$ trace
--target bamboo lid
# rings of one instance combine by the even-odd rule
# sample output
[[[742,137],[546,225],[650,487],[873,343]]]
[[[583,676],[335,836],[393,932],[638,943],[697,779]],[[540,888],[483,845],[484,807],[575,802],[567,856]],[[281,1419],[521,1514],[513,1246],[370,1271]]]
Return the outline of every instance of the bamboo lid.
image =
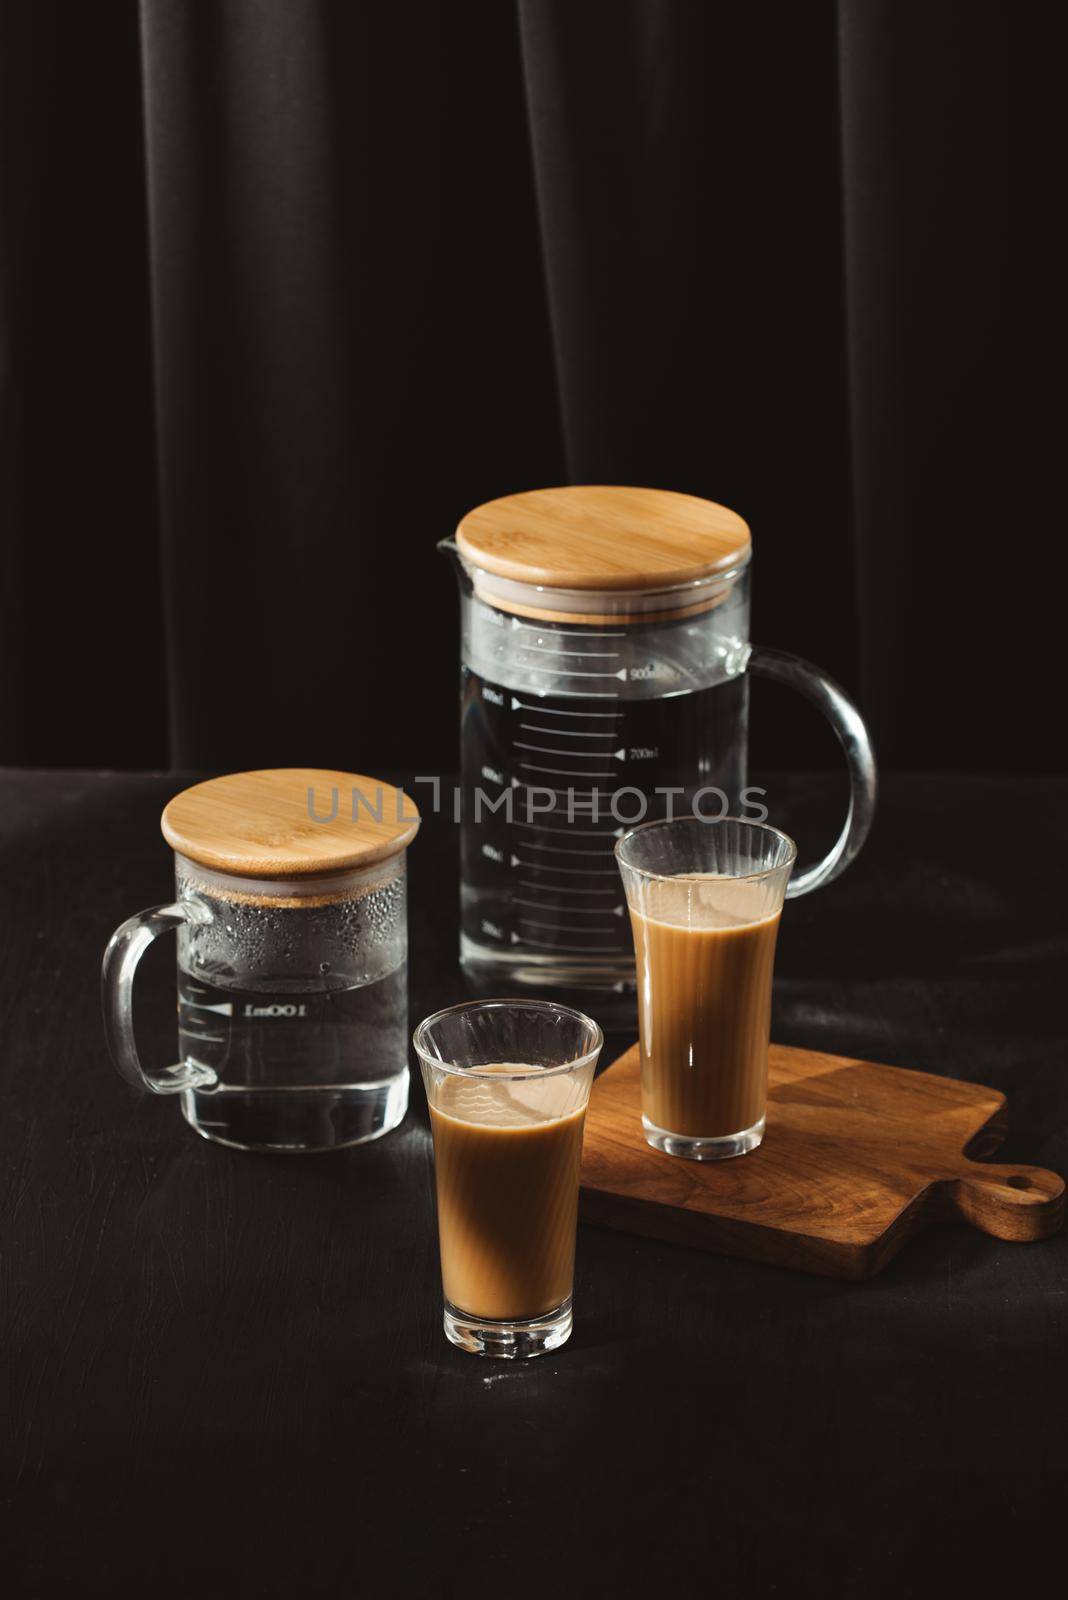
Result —
[[[220,777],[197,784],[174,797],[163,810],[160,827],[169,845],[182,855],[207,868],[243,877],[284,879],[337,873],[372,865],[404,850],[412,842],[421,821],[415,804],[403,791],[370,776],[328,770],[295,768],[254,771]]]
[[[694,496],[669,491],[613,486],[572,486],[519,493],[494,500],[473,509],[459,523],[456,540],[461,555],[475,566],[500,577],[539,586],[575,590],[618,590],[659,589],[707,578],[745,564],[750,554],[750,531],[744,520],[728,508]]]

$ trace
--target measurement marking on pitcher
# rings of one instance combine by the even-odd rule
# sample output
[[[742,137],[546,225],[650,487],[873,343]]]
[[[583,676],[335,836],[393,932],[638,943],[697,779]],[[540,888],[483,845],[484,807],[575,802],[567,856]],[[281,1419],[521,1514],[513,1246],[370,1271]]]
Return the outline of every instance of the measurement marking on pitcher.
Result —
[[[518,885],[539,892],[549,891],[557,895],[572,895],[587,898],[597,895],[605,895],[614,896],[618,894],[618,889],[600,889],[594,888],[582,889],[527,880],[517,880]]]
[[[556,796],[573,796],[577,805],[581,796],[589,797],[581,803],[592,806],[596,797],[603,796],[606,792],[594,786],[581,789],[570,788],[560,789],[540,784],[532,784],[513,776],[512,787],[547,792]],[[564,809],[560,807],[560,813],[546,811],[546,815],[562,814]],[[569,775],[582,776],[586,774],[577,772]],[[609,773],[604,776],[616,777],[616,774]],[[611,795],[615,791],[606,791]]]
[[[535,650],[549,655],[555,658],[573,657],[582,659],[603,658],[619,659],[620,652],[612,651],[585,651],[553,650],[537,644],[529,644],[521,647],[527,650]]]
[[[561,828],[551,828],[544,822],[536,822],[513,820],[511,826],[529,831],[541,832],[553,836],[595,837],[604,839],[621,837],[624,830],[620,826],[607,833],[597,829],[579,829],[566,825]],[[544,814],[548,817],[556,814],[551,812]]]
[[[573,787],[566,789],[559,789],[540,784],[530,784],[519,778],[512,776],[512,788],[523,788],[559,796],[574,797],[574,804],[592,807],[598,797],[602,798],[606,795],[614,795],[615,791],[600,791],[596,786],[577,790]],[[565,774],[575,777],[589,775],[581,772]],[[618,774],[608,773],[597,776],[614,777]],[[586,800],[580,801],[579,796],[589,796]],[[555,814],[547,811],[546,815]],[[563,813],[562,807],[559,814]]]
[[[603,952],[615,954],[619,954],[619,946],[615,944],[601,945],[582,945],[568,944],[552,941],[542,941],[535,938],[525,937],[513,932],[512,937],[512,943],[523,943],[527,945],[562,953],[580,953],[585,954]]]
[[[522,770],[546,773],[553,775],[561,775],[579,777],[610,778],[615,775],[610,771],[593,771],[582,769],[559,769],[539,764],[520,761],[518,765]],[[554,791],[559,793],[564,791]]]
[[[607,857],[615,847],[610,845],[607,850],[568,849],[540,844],[533,842],[526,842],[525,848],[537,849],[552,853],[571,855],[587,855],[602,858]]]
[[[608,876],[618,878],[618,873],[616,869],[609,869],[603,870],[590,868],[570,869],[534,861],[526,861],[514,855],[511,864],[542,871],[582,876]]]
[[[581,739],[591,739],[595,737],[614,739],[616,735],[614,730],[576,730],[562,729],[529,724],[522,721],[519,725],[521,729],[549,735],[556,737],[569,737]]]
[[[596,916],[603,916],[607,915],[622,916],[623,912],[623,906],[589,908],[567,905],[556,906],[553,902],[533,901],[517,897],[513,900],[514,904],[543,911],[558,909],[569,914],[578,914]]]
[[[521,925],[543,929],[547,931],[561,931],[573,933],[589,934],[595,936],[617,931],[610,926],[598,927],[586,927],[579,925],[541,922],[521,915],[519,921]]]
[[[529,724],[522,721],[519,725],[520,729],[554,737],[569,737],[575,739],[586,739],[601,738],[611,740],[616,740],[619,736],[617,729],[605,730],[575,730]]]
[[[593,634],[587,629],[571,629],[555,628],[551,630],[537,627],[513,617],[512,622],[512,631],[528,631],[536,633],[540,637],[576,637],[604,639],[627,637],[626,630],[614,631],[603,631],[599,629]]]
[[[622,761],[626,759],[626,748],[621,748],[614,751],[593,751],[561,750],[550,747],[544,747],[523,742],[515,741],[514,748],[531,751],[537,753],[545,753],[572,758],[601,758],[608,757]]]
[[[534,712],[538,714],[573,717],[602,718],[610,717],[618,720],[623,712],[566,711],[543,705],[530,705],[523,702],[513,696],[511,702],[511,710],[519,709]],[[597,697],[615,697],[613,696],[597,695]]]
[[[604,837],[604,834],[595,829],[583,830],[573,827],[572,823],[579,820],[584,821],[599,822],[603,814],[600,808],[591,802],[578,803],[577,798],[572,801],[567,812],[561,807],[543,813],[545,817],[556,816],[562,820],[566,819],[566,825],[555,828],[547,828],[543,823],[515,822],[512,826],[521,827],[536,827],[541,831],[552,834],[598,837]]]
[[[562,675],[569,678],[611,678],[626,681],[628,673],[625,667],[613,672],[581,672],[568,669],[565,673],[561,674],[559,669],[551,667],[541,667],[533,665],[526,665],[524,669],[528,672],[543,673],[558,677]]]

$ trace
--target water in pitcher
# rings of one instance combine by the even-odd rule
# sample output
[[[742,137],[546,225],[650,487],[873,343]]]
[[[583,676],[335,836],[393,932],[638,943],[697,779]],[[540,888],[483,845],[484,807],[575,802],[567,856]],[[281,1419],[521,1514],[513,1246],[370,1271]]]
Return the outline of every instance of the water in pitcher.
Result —
[[[744,733],[748,684],[743,675],[659,700],[520,693],[464,668],[463,763],[465,826],[463,835],[462,944],[464,964],[469,970],[567,987],[578,982],[622,988],[633,983],[633,951],[624,893],[612,849],[628,822],[686,813],[695,795],[714,785],[718,793],[704,799],[705,813],[740,808],[744,780]]]
[[[397,878],[361,897],[279,908],[253,900],[209,900],[213,921],[181,933],[178,957],[179,1034],[182,1059],[211,1068],[218,1081],[211,1089],[186,1092],[187,1119],[204,1135],[222,1142],[260,1149],[333,1147],[372,1138],[397,1124],[407,1104],[407,978],[404,957],[404,881]],[[240,969],[233,964],[232,949],[241,950]]]
[[[477,991],[539,985],[604,1019],[633,1022],[634,961],[612,850],[627,824],[680,815],[761,817],[762,791],[750,792],[746,779],[749,669],[797,688],[829,718],[850,761],[851,797],[848,822],[832,852],[793,882],[792,894],[804,893],[838,874],[864,842],[875,798],[874,763],[859,715],[833,683],[807,664],[778,651],[754,650],[749,641],[749,528],[731,509],[689,495],[617,485],[576,485],[517,493],[472,509],[441,548],[454,562],[460,584],[463,709],[462,966]]]
[[[461,959],[467,975],[485,990],[509,984],[544,986],[582,1005],[602,1007],[606,996],[634,993],[633,943],[613,847],[628,823],[686,812],[700,795],[705,814],[741,809],[746,778],[745,736],[748,702],[747,588],[744,573],[719,592],[714,607],[696,615],[605,623],[555,621],[508,613],[480,599],[466,579],[463,584],[462,755],[464,822],[462,841]]]

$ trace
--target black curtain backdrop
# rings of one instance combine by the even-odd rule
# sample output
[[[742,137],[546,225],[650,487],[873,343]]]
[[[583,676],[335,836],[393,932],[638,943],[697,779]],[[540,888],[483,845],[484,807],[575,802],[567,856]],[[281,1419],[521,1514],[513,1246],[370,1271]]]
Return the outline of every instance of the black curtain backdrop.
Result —
[[[0,33],[0,761],[62,765],[239,767],[290,762],[427,771],[455,766],[457,630],[453,579],[433,547],[472,503],[512,490],[576,480],[672,486],[727,502],[751,520],[756,545],[753,638],[820,661],[860,699],[888,767],[1060,769],[1049,691],[1060,683],[1058,439],[1053,344],[1060,297],[1050,259],[1058,188],[1054,97],[1037,88],[1055,11],[987,0],[518,0],[364,3],[360,0],[8,0]],[[754,756],[766,766],[821,764],[835,753],[809,715],[763,684],[754,694]]]

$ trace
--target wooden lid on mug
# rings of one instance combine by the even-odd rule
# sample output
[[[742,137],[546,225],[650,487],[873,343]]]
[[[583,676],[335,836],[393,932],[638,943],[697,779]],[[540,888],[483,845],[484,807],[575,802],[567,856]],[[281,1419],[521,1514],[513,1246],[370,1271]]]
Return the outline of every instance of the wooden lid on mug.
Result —
[[[751,533],[744,519],[724,506],[691,495],[661,490],[614,486],[570,486],[513,494],[486,503],[469,512],[458,524],[456,542],[461,555],[473,565],[499,577],[537,586],[576,590],[624,591],[667,588],[712,577],[743,565],[750,555]]]
[[[286,879],[334,874],[366,867],[403,851],[412,842],[421,821],[415,803],[401,790],[374,777],[330,770],[294,768],[253,771],[215,778],[186,789],[170,801],[162,813],[161,828],[166,841],[176,852],[209,869],[242,877]]]

